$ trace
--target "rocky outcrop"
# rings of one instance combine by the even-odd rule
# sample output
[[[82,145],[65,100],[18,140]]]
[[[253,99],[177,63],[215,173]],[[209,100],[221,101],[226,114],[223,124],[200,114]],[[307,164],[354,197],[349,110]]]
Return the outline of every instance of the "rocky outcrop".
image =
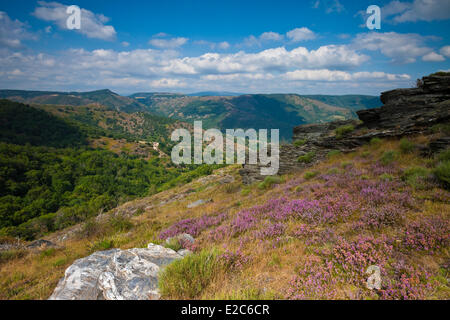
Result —
[[[391,129],[395,130],[396,135],[402,135],[420,132],[427,129],[430,125],[450,120],[450,76],[430,76],[423,78],[419,88],[407,89],[398,89],[382,93],[381,100],[384,104],[381,108],[357,111],[359,119],[363,121],[365,127],[379,129]]]
[[[65,271],[65,276],[60,280],[49,300],[138,300],[159,299],[158,284],[158,275],[161,269],[176,259],[180,259],[187,254],[186,249],[179,253],[171,249],[150,243],[147,248],[135,248],[127,250],[114,249],[95,253],[87,257],[77,260]]]
[[[422,78],[417,88],[392,90],[381,94],[381,100],[384,105],[379,108],[357,111],[359,120],[336,121],[328,123],[301,125],[293,129],[293,141],[304,141],[303,145],[286,145],[280,146],[279,174],[281,175],[294,172],[313,165],[319,161],[323,160],[330,151],[337,150],[344,152],[350,152],[367,143],[374,137],[382,138],[399,137],[416,134],[429,133],[431,127],[436,124],[450,122],[450,73],[441,73]],[[265,179],[260,174],[260,167],[256,165],[244,165],[240,172],[244,183],[249,184]],[[426,146],[424,153],[431,154],[449,147],[449,137],[439,137]],[[311,161],[298,161],[299,156],[313,154]],[[338,134],[340,128],[345,128],[349,129]]]

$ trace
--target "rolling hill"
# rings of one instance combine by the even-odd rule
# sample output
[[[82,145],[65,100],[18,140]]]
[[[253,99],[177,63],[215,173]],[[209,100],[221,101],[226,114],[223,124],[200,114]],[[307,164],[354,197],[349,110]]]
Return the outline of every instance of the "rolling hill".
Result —
[[[205,128],[215,127],[223,130],[229,128],[253,128],[257,129],[264,128],[279,128],[281,137],[285,139],[291,139],[292,126],[308,123],[319,123],[354,118],[357,110],[373,108],[382,105],[378,97],[357,95],[339,96],[303,96],[295,94],[259,94],[235,96],[190,96],[169,94],[145,93],[140,93],[129,96],[147,106],[148,111],[171,118],[180,119],[187,121],[202,120]]]
[[[89,105],[105,106],[108,110],[129,113],[144,112],[192,123],[195,120],[202,120],[204,128],[218,128],[222,130],[230,128],[257,129],[265,128],[270,129],[278,128],[282,139],[287,140],[291,139],[292,127],[302,124],[311,123],[318,123],[355,118],[357,110],[374,108],[382,105],[378,97],[358,95],[332,96],[320,95],[304,96],[296,94],[257,94],[239,95],[223,92],[206,92],[186,95],[177,93],[143,92],[133,94],[127,97],[119,95],[106,89],[89,92],[69,92],[0,90],[0,97],[19,102],[37,105],[51,105],[79,107]]]
[[[75,106],[81,106],[91,104],[97,104],[105,106],[113,110],[128,112],[144,111],[145,107],[135,100],[127,97],[121,96],[107,89],[88,92],[63,92],[41,91],[8,90],[0,90],[0,98],[2,98],[18,102],[30,104],[66,105]]]

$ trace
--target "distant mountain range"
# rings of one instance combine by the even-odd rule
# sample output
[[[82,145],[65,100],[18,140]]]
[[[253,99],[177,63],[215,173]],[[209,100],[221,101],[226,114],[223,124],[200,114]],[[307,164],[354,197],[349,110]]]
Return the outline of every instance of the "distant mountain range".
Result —
[[[4,98],[10,100],[23,103],[34,104],[62,105],[79,106],[94,104],[102,105],[117,111],[129,112],[144,111],[145,107],[135,100],[128,97],[121,96],[107,89],[88,92],[63,92],[41,91],[6,90],[0,90],[0,98]]]
[[[189,96],[238,96],[243,95],[242,93],[224,92],[208,91],[204,91],[206,92],[199,92],[195,93],[187,94]]]
[[[221,129],[234,128],[256,128],[279,128],[281,137],[290,140],[293,127],[301,124],[326,122],[341,119],[355,118],[357,110],[379,107],[381,103],[379,97],[360,95],[330,96],[324,95],[274,94],[255,94],[239,95],[234,93],[220,92],[203,92],[192,94],[164,93],[138,93],[125,97],[106,89],[89,92],[55,92],[11,90],[0,90],[0,98],[3,98],[23,103],[45,105],[62,105],[71,106],[100,105],[112,110],[130,113],[139,112],[148,112],[157,115],[188,122],[202,119],[204,128],[217,128]]]
[[[160,115],[189,122],[196,120],[202,120],[205,128],[215,127],[220,129],[233,128],[253,128],[257,129],[264,128],[279,128],[281,137],[287,139],[291,139],[292,128],[301,124],[326,122],[335,120],[355,118],[357,110],[379,107],[381,103],[379,97],[358,95],[334,96],[317,95],[311,96],[303,96],[295,94],[257,94],[234,96],[191,96],[178,94],[140,93],[129,96],[145,106],[147,111]]]

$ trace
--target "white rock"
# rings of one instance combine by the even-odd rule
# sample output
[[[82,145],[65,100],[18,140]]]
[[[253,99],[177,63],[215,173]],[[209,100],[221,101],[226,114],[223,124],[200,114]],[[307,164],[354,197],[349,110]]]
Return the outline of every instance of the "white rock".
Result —
[[[85,258],[77,260],[66,270],[65,275],[60,281],[49,300],[146,300],[159,298],[158,285],[158,275],[161,269],[172,261],[184,257],[173,250],[149,243],[148,248],[135,248],[127,250],[114,249],[95,253]]]

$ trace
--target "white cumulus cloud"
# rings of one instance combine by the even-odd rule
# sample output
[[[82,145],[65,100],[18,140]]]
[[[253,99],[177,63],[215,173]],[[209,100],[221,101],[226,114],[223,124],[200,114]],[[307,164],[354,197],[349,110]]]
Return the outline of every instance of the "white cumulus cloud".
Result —
[[[13,20],[9,17],[7,13],[0,11],[0,46],[11,48],[17,48],[22,46],[22,41],[29,39],[36,39],[36,36],[29,32],[26,24],[18,20]]]
[[[351,73],[343,71],[336,70],[320,69],[315,70],[296,70],[291,72],[287,72],[284,76],[287,80],[302,81],[325,81],[329,82],[344,81],[353,81],[376,80],[385,80],[392,81],[405,80],[409,80],[410,76],[406,74],[391,74],[383,72],[359,72]]]
[[[316,37],[315,33],[309,29],[305,27],[301,27],[303,28],[297,28],[287,32],[286,36],[292,41],[295,42],[305,41],[315,39]]]
[[[265,32],[260,35],[260,39],[264,41],[280,41],[284,39],[284,36],[281,34],[274,32]]]
[[[73,30],[91,38],[106,40],[110,41],[116,39],[116,32],[113,26],[105,25],[109,20],[108,18],[101,14],[96,14],[88,10],[81,8],[81,29],[75,29]],[[42,20],[55,23],[60,28],[64,30],[68,30],[67,25],[67,20],[69,16],[66,12],[68,6],[55,2],[38,1],[39,6],[35,10],[33,13],[34,16]]]
[[[384,33],[372,32],[359,34],[357,35],[353,42],[354,47],[360,50],[379,51],[384,55],[392,59],[392,62],[399,63],[410,63],[415,62],[417,58],[425,55],[431,52],[433,50],[425,45],[425,43],[428,39],[425,37],[418,34],[404,34],[393,32]]]
[[[445,46],[441,48],[440,53],[445,56],[450,58],[450,46]]]
[[[400,23],[422,21],[445,20],[450,18],[450,0],[416,0],[409,2],[394,0],[382,8],[382,15],[385,17],[392,17],[392,21],[396,23]]]
[[[445,61],[445,60],[444,56],[441,55],[434,52],[430,52],[422,57],[422,60],[426,62],[440,62]]]
[[[187,43],[188,39],[183,37],[176,37],[178,38],[162,39],[151,39],[148,43],[157,48],[172,49],[177,48],[182,46]]]

